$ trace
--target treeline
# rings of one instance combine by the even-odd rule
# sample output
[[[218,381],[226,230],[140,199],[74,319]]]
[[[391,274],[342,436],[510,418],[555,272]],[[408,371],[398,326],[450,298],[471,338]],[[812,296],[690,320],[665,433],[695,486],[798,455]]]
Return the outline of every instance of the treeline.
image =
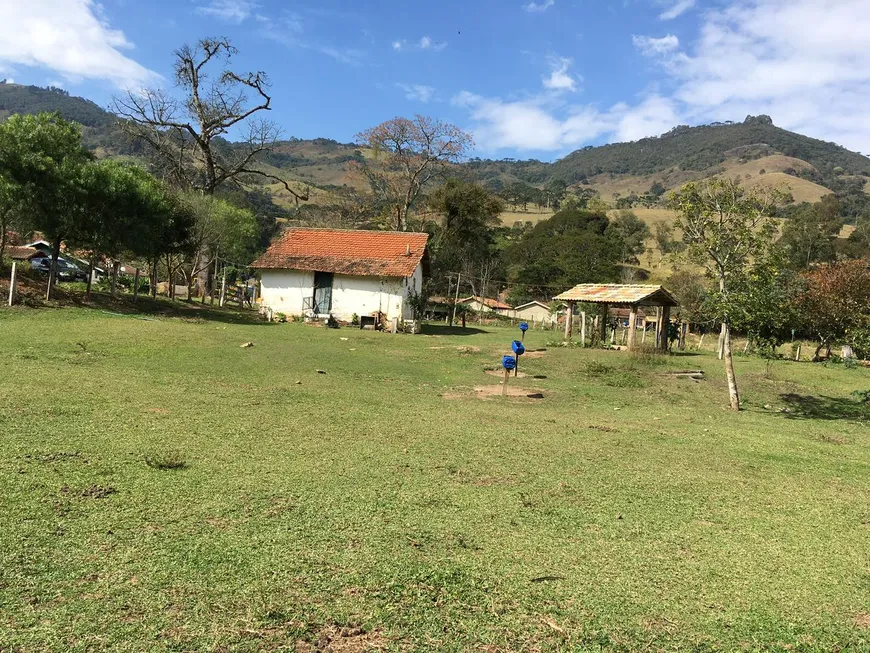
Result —
[[[137,165],[108,160],[97,161],[83,145],[80,127],[51,113],[13,116],[0,125],[0,233],[4,234],[4,242],[0,242],[0,257],[8,230],[24,233],[40,232],[52,245],[52,262],[46,297],[51,300],[61,245],[91,262],[91,267],[106,260],[111,264],[113,293],[121,260],[145,264],[150,272],[151,292],[155,293],[159,273],[170,282],[170,289],[181,279],[191,288],[198,275],[209,277],[218,256],[231,260],[249,261],[261,240],[262,227],[253,212],[224,199],[170,187]]]

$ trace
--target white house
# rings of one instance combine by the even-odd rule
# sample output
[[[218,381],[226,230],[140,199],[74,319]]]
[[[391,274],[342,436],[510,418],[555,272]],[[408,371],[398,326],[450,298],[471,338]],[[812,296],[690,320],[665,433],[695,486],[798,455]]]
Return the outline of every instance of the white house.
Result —
[[[500,315],[511,316],[513,308],[510,305],[495,299],[476,296],[469,296],[458,301],[458,303],[464,305],[478,313],[484,314],[489,312],[496,313]]]
[[[533,300],[533,301],[515,307],[513,315],[519,319],[537,324],[548,323],[555,324],[559,318],[557,312],[551,312],[550,307],[542,302]]]
[[[252,266],[260,271],[262,304],[274,313],[326,317],[331,315],[340,320],[350,321],[354,314],[361,317],[384,313],[387,319],[413,320],[413,313],[408,301],[410,294],[421,292],[424,274],[428,274],[427,233],[299,228],[290,228],[282,234]]]

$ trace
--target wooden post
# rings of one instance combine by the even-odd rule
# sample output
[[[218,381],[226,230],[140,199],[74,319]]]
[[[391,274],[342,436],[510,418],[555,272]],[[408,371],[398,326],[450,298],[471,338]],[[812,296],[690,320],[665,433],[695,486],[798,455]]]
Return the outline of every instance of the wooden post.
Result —
[[[680,335],[679,348],[681,351],[686,349],[686,341],[688,333],[688,322],[682,322],[680,326]]]
[[[584,347],[586,346],[586,335],[587,337],[586,330],[587,326],[586,321],[586,315],[585,311],[581,311],[580,316],[581,314],[581,346]]]
[[[457,278],[457,284],[454,299],[452,312],[452,316],[450,320],[450,326],[454,325],[456,318],[456,307],[458,300],[461,278],[461,273],[458,273]],[[464,321],[464,315],[463,318],[463,327],[465,326]]]
[[[134,278],[134,295],[133,300],[135,304],[138,298],[139,288],[140,269],[137,266]]]
[[[575,303],[572,301],[568,301],[568,306],[566,315],[565,328],[565,339],[568,340],[571,336],[574,308]]]
[[[670,306],[663,306],[661,309],[661,324],[660,329],[661,337],[660,346],[663,351],[667,352],[669,349],[669,338],[668,329],[670,321]]]
[[[801,359],[801,353],[802,345],[800,342],[797,347],[795,357],[795,361],[800,361]]]
[[[219,303],[220,307],[224,307],[226,296],[226,267],[224,266],[221,285],[220,297],[220,301]]]
[[[636,305],[631,305],[630,310],[628,329],[627,345],[629,350],[635,349],[636,337],[637,307]]]
[[[8,306],[12,306],[14,301],[14,297],[16,284],[17,270],[17,261],[13,260],[12,265],[11,271],[9,293],[8,302]]]
[[[647,333],[648,321],[646,317],[645,316],[642,322],[642,345],[645,345],[645,341]]]
[[[505,374],[503,384],[502,392],[502,396],[506,396],[509,377],[509,371],[506,367],[505,370]]]
[[[600,310],[600,320],[599,324],[600,330],[601,344],[603,347],[607,340],[607,336],[608,320],[607,322],[609,305],[606,303],[602,303]]]
[[[702,348],[705,333],[702,333],[699,340],[698,346],[698,350],[701,350]]]

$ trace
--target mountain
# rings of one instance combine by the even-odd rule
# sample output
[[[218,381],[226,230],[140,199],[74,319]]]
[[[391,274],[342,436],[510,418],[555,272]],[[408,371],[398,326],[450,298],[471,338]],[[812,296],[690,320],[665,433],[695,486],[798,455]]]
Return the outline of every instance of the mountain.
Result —
[[[633,198],[650,197],[649,189],[670,190],[690,181],[718,175],[739,176],[747,182],[789,186],[796,201],[817,201],[821,196],[833,192],[840,196],[849,216],[868,208],[864,187],[870,174],[870,158],[838,145],[778,128],[768,116],[749,116],[741,123],[728,122],[692,127],[679,125],[663,135],[631,142],[584,147],[552,163],[509,159],[495,160],[475,158],[463,164],[457,172],[498,192],[515,183],[542,187],[558,179],[575,188],[589,187],[607,202],[631,202]],[[64,117],[82,124],[86,144],[101,156],[140,155],[141,144],[131,143],[116,126],[117,117],[89,100],[68,95],[64,90],[4,83],[0,85],[0,119],[17,112],[57,111]],[[263,167],[316,190],[312,195],[312,203],[331,203],[343,187],[355,183],[347,177],[349,162],[364,164],[366,152],[362,147],[323,138],[310,140],[291,139],[279,142],[263,162]],[[276,191],[275,202],[282,203],[285,199]]]

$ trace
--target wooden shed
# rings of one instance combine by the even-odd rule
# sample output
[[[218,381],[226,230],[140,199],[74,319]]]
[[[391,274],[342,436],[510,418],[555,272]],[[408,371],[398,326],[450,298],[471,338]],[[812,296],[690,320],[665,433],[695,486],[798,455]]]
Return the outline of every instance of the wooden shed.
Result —
[[[661,314],[661,319],[657,321],[657,346],[665,350],[668,348],[667,325],[670,320],[670,309],[679,305],[674,296],[661,285],[633,284],[581,284],[553,298],[568,304],[565,334],[566,338],[570,337],[576,303],[598,304],[601,318],[599,324],[602,340],[606,340],[607,320],[609,307],[629,308],[628,348],[634,348],[636,340],[636,331],[637,315],[639,307],[655,307],[657,314]]]

